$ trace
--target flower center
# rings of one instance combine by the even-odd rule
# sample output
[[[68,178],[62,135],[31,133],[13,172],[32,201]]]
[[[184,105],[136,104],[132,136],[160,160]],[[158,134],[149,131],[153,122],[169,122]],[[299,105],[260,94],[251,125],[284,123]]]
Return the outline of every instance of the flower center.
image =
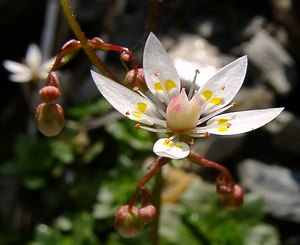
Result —
[[[166,120],[168,128],[175,132],[185,132],[193,130],[196,126],[201,113],[201,109],[200,96],[198,92],[195,92],[191,100],[189,100],[186,93],[184,89],[182,89],[181,93],[173,97],[170,101],[167,107],[166,114]]]

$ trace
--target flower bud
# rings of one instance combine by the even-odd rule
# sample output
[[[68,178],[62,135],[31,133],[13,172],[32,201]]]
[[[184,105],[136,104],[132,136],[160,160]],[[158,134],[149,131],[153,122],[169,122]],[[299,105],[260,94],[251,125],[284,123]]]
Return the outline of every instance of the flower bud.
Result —
[[[130,207],[129,205],[124,205],[118,209],[115,215],[114,226],[118,233],[122,236],[126,238],[136,237],[140,232],[144,224],[143,220],[141,219],[139,215],[138,208],[134,206]]]
[[[64,113],[62,108],[59,104],[49,103],[41,103],[36,109],[35,119],[36,121],[37,126],[40,132],[49,137],[58,135],[61,131],[64,125]]]
[[[57,87],[53,86],[44,86],[39,92],[39,94],[40,98],[46,102],[51,102],[59,98],[61,94],[60,90]]]
[[[197,123],[201,113],[201,108],[200,95],[196,92],[190,101],[189,100],[184,89],[180,93],[172,98],[168,105],[166,112],[166,121],[169,128],[173,131],[178,132],[182,132],[192,130],[197,126]]]
[[[123,61],[128,62],[130,59],[130,57],[128,53],[123,52],[122,54],[121,52],[120,59]]]
[[[222,194],[219,191],[219,196],[221,205],[223,208],[230,209],[234,210],[239,208],[242,206],[243,202],[244,193],[242,188],[239,185],[235,184],[234,185],[231,192],[230,193]]]
[[[148,206],[145,206],[139,209],[139,213],[140,217],[144,222],[145,223],[149,223],[154,222],[152,221],[156,218],[157,212],[157,211],[155,207],[156,206],[150,205],[146,205]]]
[[[137,87],[140,91],[145,92],[149,89],[148,88],[146,84],[144,74],[144,70],[141,68],[139,68],[138,67],[136,75],[134,69],[130,70],[126,75],[124,81],[124,85],[129,88],[133,90]]]

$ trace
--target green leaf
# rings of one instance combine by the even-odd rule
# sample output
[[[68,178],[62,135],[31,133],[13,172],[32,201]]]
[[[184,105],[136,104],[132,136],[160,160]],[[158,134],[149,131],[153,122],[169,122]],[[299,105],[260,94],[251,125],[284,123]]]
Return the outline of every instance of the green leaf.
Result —
[[[51,148],[51,152],[52,156],[62,162],[62,163],[69,164],[73,162],[75,157],[74,154],[73,150],[70,144],[67,143],[60,140],[52,140],[50,144]]]

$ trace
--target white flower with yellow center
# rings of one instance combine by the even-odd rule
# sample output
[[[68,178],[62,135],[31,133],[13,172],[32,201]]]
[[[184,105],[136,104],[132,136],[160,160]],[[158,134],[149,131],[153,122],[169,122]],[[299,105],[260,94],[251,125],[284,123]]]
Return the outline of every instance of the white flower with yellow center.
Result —
[[[146,125],[137,124],[137,128],[143,129],[154,132],[166,133],[169,137],[159,139],[154,145],[153,150],[157,155],[174,159],[181,159],[187,157],[190,152],[190,144],[194,137],[205,137],[210,134],[223,135],[233,135],[247,132],[263,126],[272,120],[280,114],[283,108],[276,108],[256,110],[252,110],[222,114],[221,113],[235,105],[230,103],[239,90],[243,82],[245,76],[247,65],[247,56],[237,59],[220,70],[213,76],[201,87],[197,90],[195,84],[197,72],[187,94],[185,88],[181,88],[179,77],[172,63],[160,41],[151,33],[146,42],[143,58],[143,65],[146,83],[149,90],[144,94],[138,90],[134,92],[102,75],[92,71],[92,75],[98,89],[110,104],[121,113],[130,119]]]
[[[42,63],[42,55],[40,50],[36,44],[30,44],[27,50],[25,58],[24,63],[19,63],[14,61],[8,60],[4,61],[3,65],[6,69],[12,73],[9,77],[10,80],[14,82],[19,82],[21,83],[46,79],[51,68],[54,62],[55,58],[49,60]]]

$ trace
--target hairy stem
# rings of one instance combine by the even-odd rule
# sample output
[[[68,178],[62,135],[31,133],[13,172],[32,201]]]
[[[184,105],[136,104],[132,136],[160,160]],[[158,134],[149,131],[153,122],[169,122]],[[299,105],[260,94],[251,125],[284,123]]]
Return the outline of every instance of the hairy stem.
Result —
[[[118,80],[107,68],[104,64],[99,58],[96,54],[94,50],[89,46],[89,41],[85,35],[82,31],[79,25],[71,8],[69,0],[60,0],[61,5],[68,22],[76,37],[80,42],[82,47],[82,48],[92,63],[103,75],[108,77],[116,81]]]

